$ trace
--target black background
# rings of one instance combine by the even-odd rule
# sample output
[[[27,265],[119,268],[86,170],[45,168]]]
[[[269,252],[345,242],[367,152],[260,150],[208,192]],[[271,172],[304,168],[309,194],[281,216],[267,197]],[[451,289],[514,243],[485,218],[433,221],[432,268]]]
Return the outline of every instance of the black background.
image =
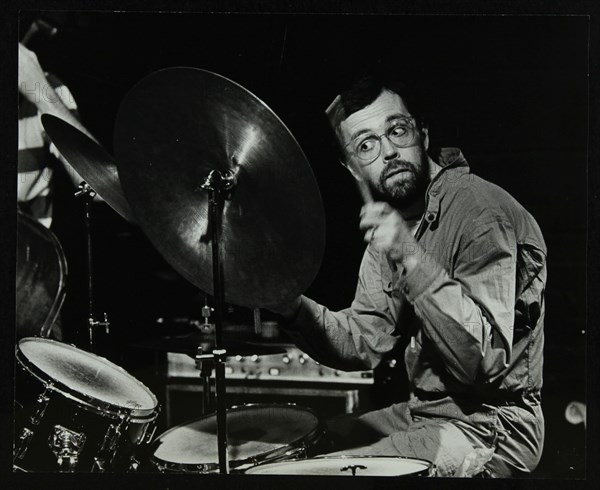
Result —
[[[586,258],[586,186],[588,115],[588,21],[587,17],[346,15],[75,13],[41,13],[60,28],[57,36],[50,40],[35,38],[31,44],[45,69],[59,76],[71,89],[78,104],[82,121],[107,149],[112,150],[112,132],[119,103],[130,88],[144,76],[162,67],[192,66],[214,71],[243,85],[270,106],[293,133],[306,154],[321,190],[327,221],[327,245],[321,270],[306,294],[335,310],[348,306],[354,293],[357,269],[364,246],[357,227],[360,201],[349,174],[336,162],[323,111],[343,84],[372,66],[418,80],[433,116],[430,132],[433,146],[460,146],[475,173],[505,188],[537,218],[548,245],[548,281],[546,295],[546,338],[544,404],[547,420],[546,451],[539,471],[545,476],[582,476],[584,435],[581,426],[569,426],[564,420],[564,408],[570,400],[585,400]],[[112,315],[114,344],[145,336],[157,316],[198,316],[203,296],[172,272],[138,229],[127,224],[104,204],[96,205],[97,304]],[[85,298],[77,272],[82,270],[79,203],[66,201],[63,225],[57,224],[73,272],[68,302],[67,335],[76,336]],[[22,28],[36,16],[28,11],[22,17]]]

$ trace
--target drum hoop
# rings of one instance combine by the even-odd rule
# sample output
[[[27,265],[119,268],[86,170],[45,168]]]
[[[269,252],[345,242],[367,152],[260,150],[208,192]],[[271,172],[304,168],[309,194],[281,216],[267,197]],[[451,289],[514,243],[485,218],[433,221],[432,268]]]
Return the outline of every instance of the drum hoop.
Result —
[[[435,465],[430,461],[420,458],[416,458],[404,456],[388,456],[366,455],[358,455],[346,454],[344,455],[334,456],[322,455],[309,458],[295,458],[277,462],[267,462],[259,464],[246,470],[245,474],[254,474],[249,471],[253,468],[257,468],[271,464],[284,464],[298,462],[305,462],[315,460],[365,459],[372,459],[409,460],[424,464],[425,468],[419,472],[396,476],[394,477],[419,477],[431,474],[435,470]],[[376,477],[376,474],[371,476]]]
[[[307,444],[315,442],[325,433],[325,424],[321,422],[312,409],[293,403],[279,403],[275,404],[249,403],[250,404],[235,405],[228,409],[228,412],[235,411],[239,411],[250,408],[292,408],[307,412],[314,416],[317,421],[317,425],[307,434],[295,440],[284,446],[277,448],[243,459],[229,461],[229,466],[232,469],[249,464],[255,466],[272,462],[280,457],[289,453],[293,454],[306,448]],[[180,463],[167,461],[156,457],[154,453],[156,451],[151,449],[152,453],[150,459],[160,470],[175,471],[185,471],[190,472],[193,467],[197,468],[202,467],[202,471],[209,472],[215,471],[219,469],[219,462],[193,463]],[[159,439],[177,429],[198,421],[216,416],[216,411],[202,417],[192,419],[171,428],[159,435],[154,441],[154,445],[158,444]]]
[[[110,361],[100,356],[94,355],[96,357],[109,363],[119,371],[143,386],[156,404],[152,409],[143,409],[126,407],[122,407],[96,398],[90,395],[85,394],[72,389],[64,383],[54,379],[37,366],[27,358],[20,348],[20,344],[27,340],[43,341],[45,343],[59,344],[62,346],[68,346],[78,350],[76,347],[49,339],[33,337],[26,337],[19,341],[15,354],[15,358],[27,372],[44,385],[48,387],[49,391],[56,392],[74,402],[83,408],[97,414],[108,415],[114,418],[119,418],[125,413],[129,421],[136,422],[153,421],[158,415],[159,409],[156,397],[144,384],[134,378],[123,369]],[[89,354],[85,351],[80,351]]]

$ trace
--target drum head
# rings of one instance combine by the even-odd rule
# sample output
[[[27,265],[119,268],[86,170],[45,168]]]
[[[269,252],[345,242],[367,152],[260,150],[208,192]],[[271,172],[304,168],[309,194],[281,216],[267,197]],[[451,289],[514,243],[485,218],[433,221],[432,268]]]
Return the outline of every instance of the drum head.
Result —
[[[260,465],[249,469],[245,473],[249,474],[270,475],[310,475],[353,476],[352,468],[355,468],[355,476],[389,476],[393,477],[406,476],[420,476],[429,474],[431,466],[426,460],[398,457],[367,457],[352,456],[330,457],[324,456],[311,459],[279,462]]]
[[[305,441],[315,434],[319,425],[317,417],[307,409],[291,405],[249,405],[231,408],[227,413],[228,450],[230,462],[242,462],[252,458],[259,459],[267,454],[282,448],[295,446],[301,441]],[[161,461],[183,465],[197,465],[218,463],[217,438],[217,426],[216,415],[211,415],[174,427],[157,438],[155,445],[154,458]]]
[[[72,396],[84,395],[83,401],[87,398],[100,401],[112,406],[126,409],[130,414],[140,416],[155,412],[157,405],[157,399],[142,383],[108,360],[66,344],[46,339],[36,338],[24,338],[19,343],[19,351],[29,365],[34,366],[37,370],[42,372],[47,380],[64,386]]]

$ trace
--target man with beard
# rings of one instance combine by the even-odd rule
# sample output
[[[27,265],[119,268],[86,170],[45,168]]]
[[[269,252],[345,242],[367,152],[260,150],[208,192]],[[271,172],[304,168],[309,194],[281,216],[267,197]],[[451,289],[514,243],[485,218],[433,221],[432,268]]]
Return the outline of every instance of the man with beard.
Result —
[[[543,295],[546,278],[546,246],[535,219],[506,191],[472,174],[459,149],[446,148],[434,153],[429,147],[429,133],[416,102],[403,85],[370,78],[362,80],[334,100],[327,113],[339,141],[345,165],[375,199],[362,207],[360,224],[368,244],[361,264],[355,298],[350,307],[336,313],[302,295],[290,304],[272,308],[283,317],[283,326],[296,343],[319,362],[339,369],[356,370],[376,367],[384,355],[398,345],[403,348],[410,389],[408,401],[358,416],[335,418],[327,427],[341,455],[392,455],[421,458],[435,463],[440,476],[516,476],[533,471],[539,462],[544,440],[544,421],[541,406],[544,302]]]

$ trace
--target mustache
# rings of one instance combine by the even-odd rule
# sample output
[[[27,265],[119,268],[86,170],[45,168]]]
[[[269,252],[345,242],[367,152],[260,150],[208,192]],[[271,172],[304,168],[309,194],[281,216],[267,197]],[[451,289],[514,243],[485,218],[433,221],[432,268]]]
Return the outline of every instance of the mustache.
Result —
[[[397,159],[387,163],[383,170],[382,175],[381,173],[381,178],[384,179],[397,172],[403,170],[412,171],[410,172],[416,173],[416,169],[415,165],[411,162],[405,160],[401,160]]]

